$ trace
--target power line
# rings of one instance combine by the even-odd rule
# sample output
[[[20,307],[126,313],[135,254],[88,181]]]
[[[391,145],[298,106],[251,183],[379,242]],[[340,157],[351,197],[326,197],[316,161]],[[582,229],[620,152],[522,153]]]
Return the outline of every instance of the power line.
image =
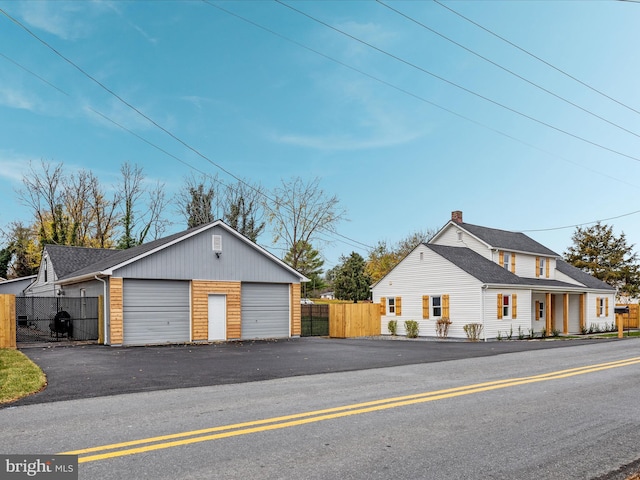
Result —
[[[465,16],[438,0],[432,0],[438,5],[481,29],[533,58],[539,61],[558,72],[575,81],[594,92],[606,98],[631,111],[640,114],[640,111],[622,102],[599,90],[576,77],[550,63],[542,58],[523,48],[513,42]],[[619,0],[631,2],[633,0]],[[640,3],[640,1],[633,1],[633,3]]]
[[[509,139],[584,169],[610,179],[630,186],[636,188],[640,188],[639,186],[585,166],[560,155],[549,151],[520,139],[500,130],[466,116],[434,102],[396,85],[339,60],[260,24],[234,12],[226,9],[208,0],[201,0],[206,4],[255,27],[306,50],[348,69],[386,86],[429,105]]]
[[[519,111],[447,79],[404,59],[360,39],[311,15],[283,2],[282,0],[273,0],[276,2],[318,23],[374,50],[439,80],[486,101],[532,121],[579,140],[599,148],[633,160],[640,162],[640,158],[621,152],[567,131]]]
[[[588,225],[621,218],[633,215],[640,213],[640,209],[635,211],[611,217],[578,224],[570,225],[566,226],[549,228],[539,229],[535,229],[521,230],[522,233],[529,232],[540,232],[561,230],[565,229],[581,227],[581,226]]]
[[[0,12],[34,38],[52,51],[58,56],[104,90],[156,127],[186,148],[239,182],[249,188],[273,202],[274,204],[279,205],[277,201],[271,198],[263,192],[246,182],[218,163],[214,161],[158,123],[112,90],[94,77],[74,62],[65,56],[51,45],[39,37],[23,24],[8,14],[5,10],[0,8]],[[337,233],[336,231],[327,230],[329,233],[358,244],[370,249],[373,247],[359,241]]]
[[[375,0],[381,5],[416,24],[429,31],[485,61],[521,80],[558,99],[588,114],[637,137],[640,138],[640,135],[597,114],[567,99],[540,85],[499,64],[450,38],[399,10],[388,5],[381,0]]]

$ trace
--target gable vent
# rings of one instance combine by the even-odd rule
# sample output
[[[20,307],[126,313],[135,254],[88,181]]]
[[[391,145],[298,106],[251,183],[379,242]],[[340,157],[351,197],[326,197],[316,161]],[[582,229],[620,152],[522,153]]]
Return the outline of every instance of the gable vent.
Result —
[[[220,235],[212,235],[212,244],[214,253],[221,253],[222,251],[222,236]]]

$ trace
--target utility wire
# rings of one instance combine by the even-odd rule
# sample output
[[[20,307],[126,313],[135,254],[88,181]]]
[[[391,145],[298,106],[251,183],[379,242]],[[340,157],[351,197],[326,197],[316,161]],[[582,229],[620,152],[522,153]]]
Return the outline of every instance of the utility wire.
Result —
[[[539,229],[535,229],[521,230],[522,233],[529,232],[539,232],[552,231],[573,228],[582,227],[580,226],[588,225],[621,218],[633,215],[640,213],[640,209],[635,211],[611,217],[578,224],[570,225],[566,226],[549,228]]]
[[[640,158],[621,152],[567,131],[538,119],[471,90],[404,59],[360,39],[350,34],[290,5],[280,0],[273,0],[276,2],[318,23],[374,50],[441,81],[468,93],[534,122],[545,126],[559,132],[599,148],[633,160],[640,162]]]
[[[640,114],[640,111],[622,102],[599,90],[576,77],[561,69],[540,57],[530,52],[504,37],[503,37],[489,29],[462,14],[438,0],[432,0],[438,5],[448,10],[459,17],[481,29],[531,57],[541,62],[556,71],[577,82],[592,91],[602,96],[635,113]],[[632,1],[630,0],[618,0],[621,1]],[[635,1],[631,3],[640,3],[640,2]]]
[[[202,0],[206,3],[255,26],[293,43],[373,79],[464,119],[529,146],[533,148],[540,149],[511,136],[456,113],[382,80],[332,58],[247,19],[211,3],[207,0]],[[26,31],[37,40],[52,50],[59,56],[123,103],[183,145],[238,181],[255,190],[254,187],[240,179],[212,161],[162,127],[109,89],[47,43],[35,35],[31,31],[0,8],[0,12]],[[177,161],[209,178],[213,178],[212,176],[167,151],[93,108],[89,107],[91,111],[134,136],[145,143]],[[560,227],[541,229],[522,230],[521,232],[533,232],[550,231],[571,228],[624,217],[640,213],[639,210],[628,213],[595,221]],[[44,78],[3,54],[1,56],[66,96],[69,94]],[[371,250],[373,247],[332,231],[330,233],[344,239],[344,243],[353,242]],[[275,201],[262,192],[260,193],[270,200]],[[225,185],[223,181],[217,179],[220,184]],[[287,4],[282,4],[290,8]],[[361,248],[352,244],[356,248]]]
[[[156,127],[189,150],[222,171],[242,184],[264,196],[276,204],[279,204],[275,200],[271,198],[228,170],[218,163],[214,161],[158,123],[105,85],[90,74],[81,67],[65,56],[51,45],[39,37],[23,24],[8,14],[5,10],[0,8],[0,13],[4,14],[7,18],[24,30],[32,37],[55,53],[59,57],[97,85]],[[369,249],[374,248],[366,244],[337,233],[329,229],[325,229],[330,233],[358,244]]]
[[[635,136],[640,138],[640,135],[597,114],[577,104],[530,80],[482,55],[450,38],[421,22],[393,7],[385,3],[381,0],[375,0],[381,5],[414,23],[457,46],[483,60],[548,94],[580,110],[611,125]]]

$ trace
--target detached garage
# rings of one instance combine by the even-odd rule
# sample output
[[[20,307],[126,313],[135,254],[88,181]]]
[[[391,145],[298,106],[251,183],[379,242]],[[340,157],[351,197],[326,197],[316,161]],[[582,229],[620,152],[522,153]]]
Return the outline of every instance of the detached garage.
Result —
[[[265,250],[220,221],[218,221],[126,250],[101,251],[98,260],[59,278],[54,273],[42,278],[68,296],[104,296],[104,323],[101,327],[103,343],[113,345],[141,345],[217,341],[221,340],[283,338],[300,335],[300,284],[308,279]],[[78,257],[57,247],[48,252],[48,269],[55,267],[57,254],[61,259]],[[83,249],[84,258],[90,258],[90,253]],[[63,247],[70,250],[78,247]]]

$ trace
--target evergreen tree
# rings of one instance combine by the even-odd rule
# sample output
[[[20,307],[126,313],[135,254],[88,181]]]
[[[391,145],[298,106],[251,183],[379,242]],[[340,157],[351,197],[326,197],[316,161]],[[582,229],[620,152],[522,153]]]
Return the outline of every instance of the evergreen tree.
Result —
[[[371,277],[365,272],[365,261],[363,257],[356,252],[352,252],[348,258],[342,256],[340,265],[334,279],[334,290],[336,298],[344,300],[351,300],[356,303],[360,300],[365,300],[370,298],[370,293]]]
[[[633,245],[628,245],[625,234],[618,236],[614,234],[611,226],[598,223],[592,226],[584,228],[578,227],[572,237],[573,244],[564,255],[567,262],[618,289],[619,297],[628,298],[637,298],[640,293],[640,268],[637,263],[638,259],[637,255],[633,250]]]
[[[319,251],[313,248],[311,244],[305,241],[301,240],[287,252],[284,261],[311,280],[303,284],[303,296],[307,296],[307,290],[308,286],[312,290],[318,290],[324,288],[325,284],[321,277],[323,270],[324,261],[320,256]],[[297,267],[293,267],[294,257],[297,253]]]

